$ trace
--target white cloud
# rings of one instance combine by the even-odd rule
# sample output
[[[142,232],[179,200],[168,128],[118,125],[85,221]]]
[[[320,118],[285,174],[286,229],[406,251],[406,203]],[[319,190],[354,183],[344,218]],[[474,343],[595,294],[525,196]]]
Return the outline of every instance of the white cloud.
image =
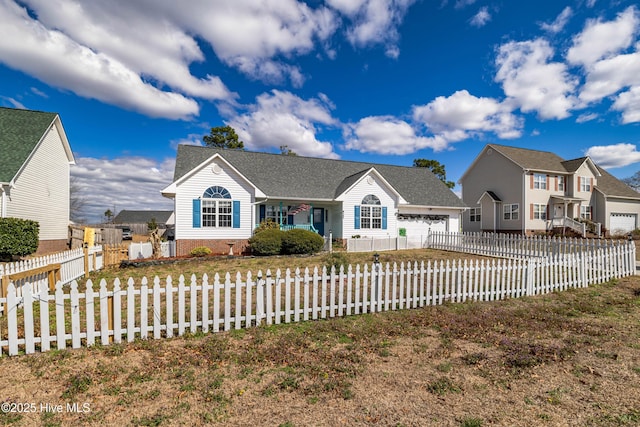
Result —
[[[364,47],[380,44],[385,45],[387,56],[394,58],[399,57],[399,50],[397,46],[399,35],[397,28],[402,22],[409,8],[416,0],[356,0],[352,1],[344,0],[326,0],[329,5],[344,15],[351,21],[351,25],[347,29],[347,37],[353,46]]]
[[[488,23],[491,19],[491,15],[488,11],[488,7],[484,6],[486,7],[482,7],[470,21],[470,25],[477,27],[482,27]]]
[[[49,96],[47,94],[35,87],[31,87],[30,89],[32,93],[43,98],[49,98]]]
[[[498,69],[495,80],[502,84],[504,92],[512,103],[524,112],[537,112],[540,119],[561,119],[569,116],[569,111],[577,104],[572,94],[578,82],[576,78],[570,75],[565,64],[551,61],[555,52],[547,40],[539,39],[530,41],[518,42],[509,42],[500,46],[496,62]]]
[[[577,123],[583,123],[597,119],[599,117],[598,114],[594,113],[584,113],[577,117],[576,120]]]
[[[1,96],[0,95],[1,104],[9,106],[13,108],[22,109],[26,109],[26,107],[19,101],[11,97]]]
[[[629,90],[620,94],[617,98],[612,107],[615,110],[622,111],[622,122],[626,124],[631,123],[636,123],[640,122],[640,86],[635,86]]]
[[[249,112],[235,117],[226,123],[234,128],[249,150],[261,151],[268,149],[276,149],[284,145],[299,155],[317,157],[338,158],[331,143],[318,140],[316,136],[318,126],[337,126],[338,122],[332,117],[331,112],[333,106],[325,95],[321,94],[316,98],[305,100],[289,92],[274,90],[270,93],[265,93],[257,97],[256,104],[249,106]]]
[[[632,6],[621,12],[615,20],[607,22],[603,22],[600,20],[589,20],[582,32],[573,38],[573,44],[567,53],[567,59],[569,63],[576,65],[582,65],[588,68],[597,61],[628,47],[633,43],[633,39],[638,30],[639,19],[637,10]]]
[[[104,212],[108,209],[119,211],[124,209],[141,210],[173,210],[173,205],[172,201],[162,196],[159,192],[172,182],[175,159],[167,159],[163,161],[141,157],[122,157],[111,159],[99,159],[87,157],[76,157],[76,165],[71,168],[71,175],[75,185],[78,189],[78,197],[85,202],[80,216],[93,224],[102,221]]]
[[[586,102],[595,102],[615,93],[628,86],[640,85],[640,51],[628,54],[623,54],[599,61],[592,65],[589,69],[585,83],[580,94],[580,99]]]
[[[70,90],[81,96],[96,99],[154,117],[178,118],[187,118],[198,114],[199,108],[194,100],[177,93],[162,91],[143,81],[139,75],[124,64],[105,54],[96,52],[89,48],[78,43],[61,32],[49,29],[31,18],[24,9],[7,0],[0,0],[0,60],[9,66],[26,72],[51,85]]]
[[[416,135],[415,130],[406,122],[390,116],[375,116],[363,118],[359,122],[347,126],[345,130],[345,149],[371,153],[401,155],[412,153],[421,149],[430,148],[436,151],[442,151],[447,147],[448,141],[440,135],[432,137],[423,137]]]
[[[135,73],[151,76],[188,95],[212,100],[219,99],[230,99],[232,95],[218,77],[208,75],[204,80],[192,76],[188,68],[189,63],[203,60],[204,56],[194,39],[173,23],[165,20],[161,26],[148,11],[137,7],[132,3],[127,11],[110,3],[88,1],[80,3],[70,0],[26,0],[27,4],[37,11],[39,22],[50,28],[55,28],[63,32],[78,43],[105,54],[128,66]],[[122,15],[126,11],[127,15],[125,20]]]
[[[635,163],[640,162],[640,153],[634,144],[624,143],[620,143],[618,144],[603,146],[593,146],[588,149],[585,154],[590,157],[595,163],[604,168],[617,168],[626,166]]]
[[[454,3],[454,8],[459,9],[469,6],[475,3],[477,1],[475,0],[456,0],[455,5]]]
[[[475,133],[486,132],[493,132],[500,138],[504,139],[515,138],[521,136],[522,120],[513,115],[508,107],[494,99],[490,98],[475,97],[465,90],[461,90],[448,97],[438,97],[427,105],[413,107],[413,119],[427,126],[431,132],[437,135],[453,135],[469,137]]]
[[[567,6],[563,10],[556,18],[552,23],[543,23],[539,25],[543,30],[554,34],[560,32],[565,26],[570,18],[573,14],[572,8]]]
[[[195,0],[190,2],[187,8],[182,3],[169,0],[145,0],[144,11],[148,10],[163,19],[175,22],[190,33],[197,34],[209,43],[220,60],[226,64],[235,67],[252,78],[273,82],[281,82],[289,78],[295,85],[299,85],[302,74],[298,67],[288,64],[284,60],[293,56],[309,53],[315,48],[316,41],[324,42],[336,31],[339,21],[331,10],[323,6],[313,9],[303,2],[292,0],[267,0],[258,2],[251,0],[218,0],[214,8],[209,0]]]

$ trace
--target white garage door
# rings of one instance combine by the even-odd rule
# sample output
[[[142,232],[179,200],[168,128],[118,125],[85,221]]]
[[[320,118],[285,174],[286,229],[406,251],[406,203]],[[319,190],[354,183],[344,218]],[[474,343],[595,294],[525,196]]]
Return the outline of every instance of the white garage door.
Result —
[[[612,234],[616,234],[625,233],[632,231],[636,229],[636,224],[637,216],[634,214],[612,213],[610,217],[610,230]]]
[[[448,219],[433,220],[413,219],[398,219],[398,229],[403,228],[405,229],[405,234],[407,238],[409,248],[417,248],[422,247],[422,245],[426,240],[430,231],[441,231],[446,232],[448,228]]]

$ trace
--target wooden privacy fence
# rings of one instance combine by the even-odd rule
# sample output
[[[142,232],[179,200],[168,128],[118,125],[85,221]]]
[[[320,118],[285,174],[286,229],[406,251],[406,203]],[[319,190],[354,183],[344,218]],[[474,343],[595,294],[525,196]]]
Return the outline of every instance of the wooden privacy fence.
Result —
[[[542,257],[587,252],[593,252],[605,248],[633,246],[635,251],[635,246],[632,241],[622,240],[589,239],[545,236],[528,236],[512,234],[485,233],[430,232],[424,246],[426,248],[467,253],[497,257],[516,258]]]
[[[103,279],[96,290],[90,280],[83,291],[74,280],[67,293],[59,282],[53,294],[46,285],[37,290],[27,286],[19,297],[13,284],[9,285],[7,298],[0,298],[0,304],[7,305],[7,316],[0,319],[0,354],[15,355],[22,351],[29,353],[48,350],[54,345],[59,349],[142,339],[168,337],[199,331],[207,332],[328,318],[366,313],[469,301],[490,301],[582,287],[633,274],[635,267],[629,246],[620,246],[536,259],[465,260],[385,265],[377,264],[328,270],[291,270],[241,275],[216,275],[211,279],[206,275],[199,279],[194,274],[188,281],[181,275],[176,284],[170,276],[163,281],[156,277],[150,283],[145,277],[138,284],[130,279],[124,289],[117,278],[110,288]]]

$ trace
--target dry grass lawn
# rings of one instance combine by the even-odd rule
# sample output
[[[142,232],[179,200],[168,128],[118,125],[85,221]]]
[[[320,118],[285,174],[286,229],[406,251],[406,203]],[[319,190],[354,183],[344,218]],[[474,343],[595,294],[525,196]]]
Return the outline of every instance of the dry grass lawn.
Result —
[[[89,425],[180,426],[184,425],[261,426],[625,426],[640,425],[640,277],[633,277],[588,288],[506,301],[456,304],[211,334],[13,357],[0,358],[0,400],[17,409],[20,403],[35,404],[35,413],[0,412],[0,425],[84,426]],[[194,262],[124,272],[133,275],[194,273],[226,267],[256,270],[267,260],[253,259],[247,264],[232,264],[240,260],[218,260],[222,265]],[[458,257],[463,255],[421,251],[410,254],[386,254],[382,257]],[[68,412],[66,403],[87,403],[88,413]],[[60,413],[43,411],[41,405],[64,405]],[[100,272],[105,277],[116,274],[124,278],[122,272]],[[301,265],[315,260],[299,258]],[[282,260],[271,258],[271,266]]]

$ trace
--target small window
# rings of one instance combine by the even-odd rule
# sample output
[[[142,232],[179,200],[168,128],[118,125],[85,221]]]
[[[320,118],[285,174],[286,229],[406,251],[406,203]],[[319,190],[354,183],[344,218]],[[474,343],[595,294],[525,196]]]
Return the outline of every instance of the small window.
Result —
[[[365,196],[362,201],[361,205],[381,205],[380,199],[376,196],[372,194],[368,194],[370,195]]]
[[[534,189],[547,189],[547,176],[543,174],[534,174]]]
[[[546,220],[547,218],[546,212],[547,208],[547,204],[533,204],[533,218],[535,219]]]
[[[591,220],[592,218],[592,207],[590,206],[580,206],[580,216],[582,219]]]
[[[580,191],[583,192],[590,192],[591,190],[591,179],[592,178],[583,176],[579,178],[580,182]]]
[[[470,212],[470,222],[480,222],[481,220],[481,208],[471,208],[469,212]]]
[[[563,176],[558,176],[557,179],[558,191],[560,191],[564,192],[565,190],[565,177]]]
[[[504,220],[518,220],[519,218],[519,204],[506,204],[504,205],[503,206],[503,214]]]

